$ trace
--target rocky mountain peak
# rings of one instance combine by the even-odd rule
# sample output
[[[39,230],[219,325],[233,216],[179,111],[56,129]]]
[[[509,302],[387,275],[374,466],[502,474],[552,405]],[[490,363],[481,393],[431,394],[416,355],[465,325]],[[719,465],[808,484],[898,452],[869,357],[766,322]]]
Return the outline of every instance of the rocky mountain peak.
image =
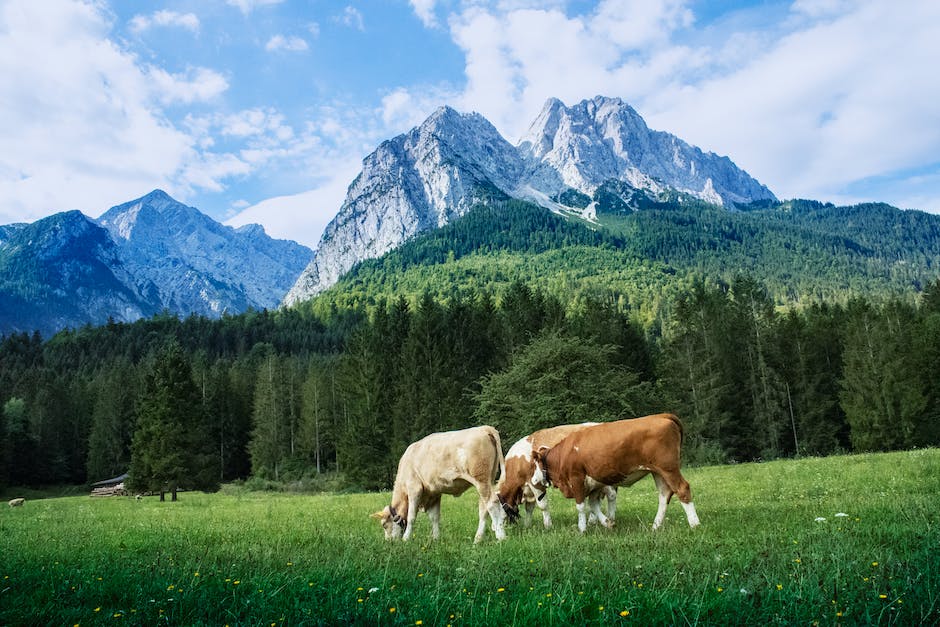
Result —
[[[421,231],[442,226],[470,210],[473,205],[494,198],[514,197],[530,200],[556,211],[572,210],[553,199],[572,191],[590,198],[601,186],[619,183],[657,195],[669,188],[718,205],[728,206],[757,199],[775,199],[772,193],[726,158],[699,150],[671,134],[650,130],[641,116],[621,99],[598,96],[569,107],[556,98],[550,98],[516,147],[508,143],[490,122],[478,113],[461,113],[449,107],[440,107],[419,126],[382,144],[363,160],[363,170],[350,186],[344,204],[325,230],[315,257],[283,301],[287,305],[304,300],[330,286],[357,262],[382,255]],[[591,206],[580,210],[583,218],[592,219]]]

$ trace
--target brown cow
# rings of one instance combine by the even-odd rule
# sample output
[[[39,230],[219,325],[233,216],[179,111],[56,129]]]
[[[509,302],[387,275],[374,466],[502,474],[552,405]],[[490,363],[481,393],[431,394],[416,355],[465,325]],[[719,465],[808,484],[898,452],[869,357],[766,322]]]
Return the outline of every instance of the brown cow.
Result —
[[[541,511],[545,528],[550,528],[552,524],[548,509],[547,486],[542,483],[531,482],[536,469],[533,453],[541,448],[552,448],[570,434],[585,427],[599,424],[592,421],[578,424],[562,425],[537,431],[519,440],[507,451],[505,462],[506,469],[500,481],[498,488],[499,499],[510,521],[519,517],[519,503],[525,503],[523,518],[525,526],[530,527],[533,509],[538,506]],[[617,488],[607,486],[605,492],[608,503],[608,519],[613,520],[615,516]]]
[[[662,525],[667,505],[673,494],[677,494],[692,528],[698,526],[699,522],[691,496],[689,485],[680,472],[680,459],[683,431],[681,421],[670,413],[594,425],[576,431],[550,449],[541,448],[533,453],[537,468],[532,483],[546,483],[557,486],[566,497],[575,499],[579,516],[578,527],[583,532],[586,528],[585,499],[607,485],[631,485],[648,474],[653,474],[659,493],[659,507],[653,525],[653,531]],[[588,501],[601,524],[610,527],[614,524],[601,513],[597,499]]]
[[[401,538],[406,541],[411,537],[414,521],[420,508],[427,512],[432,524],[432,538],[439,538],[440,504],[442,494],[460,495],[472,486],[479,492],[479,522],[474,542],[480,542],[485,531],[487,513],[491,516],[494,532],[498,540],[505,538],[503,523],[505,516],[498,502],[493,486],[498,472],[505,467],[498,432],[491,426],[480,426],[458,431],[432,434],[408,446],[399,463],[390,505],[371,515],[381,521],[387,539]]]

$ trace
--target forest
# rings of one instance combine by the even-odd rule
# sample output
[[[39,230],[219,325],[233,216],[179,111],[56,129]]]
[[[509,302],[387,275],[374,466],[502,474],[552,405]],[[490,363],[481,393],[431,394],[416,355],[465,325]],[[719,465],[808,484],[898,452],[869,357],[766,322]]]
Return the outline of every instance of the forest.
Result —
[[[940,279],[927,285],[918,298],[855,299],[779,307],[761,282],[744,275],[727,282],[698,281],[674,295],[654,326],[638,321],[637,310],[616,296],[565,299],[517,279],[495,292],[464,287],[443,297],[429,293],[380,300],[371,306],[251,312],[214,320],[163,314],[144,320],[63,331],[48,339],[19,333],[0,339],[0,486],[40,486],[94,482],[129,471],[136,490],[161,490],[165,487],[211,489],[223,482],[246,480],[261,485],[340,489],[381,489],[390,486],[398,459],[406,445],[428,433],[486,423],[499,428],[505,450],[518,438],[547,425],[593,420],[614,420],[665,411],[678,413],[685,425],[684,459],[687,464],[727,463],[854,451],[881,451],[940,445]]]

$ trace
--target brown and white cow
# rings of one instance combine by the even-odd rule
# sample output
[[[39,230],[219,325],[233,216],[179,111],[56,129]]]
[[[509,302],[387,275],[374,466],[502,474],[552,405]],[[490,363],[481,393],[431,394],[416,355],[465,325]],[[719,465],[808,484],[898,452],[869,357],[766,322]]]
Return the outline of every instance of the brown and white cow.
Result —
[[[582,533],[586,528],[586,499],[601,524],[610,527],[614,524],[600,512],[597,499],[589,500],[589,496],[610,485],[631,485],[648,474],[653,474],[659,493],[659,507],[653,525],[653,531],[662,525],[667,505],[673,494],[677,494],[686,514],[690,527],[699,526],[699,521],[692,499],[689,485],[680,472],[680,461],[683,432],[681,421],[671,413],[594,425],[575,431],[552,448],[541,448],[533,453],[537,468],[531,482],[556,485],[566,497],[575,499],[579,517],[578,525]]]
[[[412,534],[414,522],[420,508],[426,511],[432,524],[432,538],[437,539],[440,534],[440,501],[443,494],[460,495],[472,486],[479,492],[479,522],[474,542],[479,542],[485,533],[487,512],[497,539],[505,539],[504,522],[505,516],[499,504],[494,488],[497,473],[505,467],[498,431],[491,426],[479,426],[457,431],[431,434],[409,446],[400,459],[390,505],[371,515],[381,521],[387,539],[408,540]]]
[[[498,486],[498,497],[510,521],[519,516],[519,506],[522,502],[525,507],[523,517],[525,526],[530,526],[534,508],[538,506],[541,511],[545,528],[550,528],[552,524],[548,509],[547,486],[543,483],[533,483],[532,479],[536,469],[533,452],[541,449],[552,448],[570,434],[585,427],[599,424],[592,421],[578,424],[562,425],[537,431],[519,440],[507,451],[505,461],[505,470]],[[607,486],[603,493],[607,498],[608,519],[613,520],[615,516],[617,491],[614,487]]]

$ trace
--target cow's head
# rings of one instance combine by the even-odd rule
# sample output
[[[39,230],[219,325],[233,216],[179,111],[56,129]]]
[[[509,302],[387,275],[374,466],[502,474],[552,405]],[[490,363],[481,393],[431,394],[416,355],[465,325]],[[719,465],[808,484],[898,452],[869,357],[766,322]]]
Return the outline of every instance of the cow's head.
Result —
[[[538,450],[533,450],[533,460],[535,463],[532,477],[530,483],[534,486],[546,487],[551,485],[551,481],[548,468],[546,464],[546,457],[550,448],[542,445]],[[539,497],[543,499],[544,493],[544,489]]]
[[[497,496],[502,508],[506,515],[509,524],[513,524],[519,519],[519,508],[518,506],[519,498],[515,496],[515,492],[510,495],[504,496],[503,492],[498,492]],[[521,493],[521,489],[517,491]]]
[[[386,506],[381,510],[372,514],[371,517],[379,520],[384,532],[385,540],[390,540],[400,538],[406,525],[406,521],[396,510],[393,506]]]

